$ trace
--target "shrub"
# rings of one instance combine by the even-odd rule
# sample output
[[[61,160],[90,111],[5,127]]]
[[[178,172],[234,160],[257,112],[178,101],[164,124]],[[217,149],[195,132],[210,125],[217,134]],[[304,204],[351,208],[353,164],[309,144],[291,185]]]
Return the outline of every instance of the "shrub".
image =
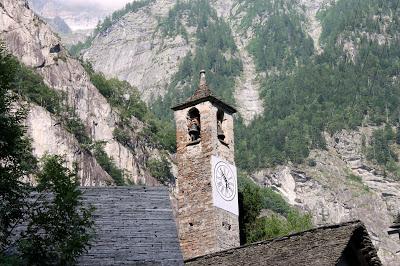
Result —
[[[62,115],[61,118],[61,122],[64,126],[67,131],[74,135],[77,140],[81,145],[89,144],[93,141],[91,139],[86,132],[85,126],[81,120],[76,114],[74,111],[70,110],[69,111]]]
[[[95,157],[100,166],[112,177],[115,182],[116,186],[124,186],[125,184],[123,173],[123,171],[116,166],[112,158],[108,156],[103,147],[104,143],[96,142],[92,148],[93,154]]]
[[[307,162],[308,166],[313,167],[315,167],[317,164],[315,159],[309,159]]]
[[[130,146],[129,144],[131,139],[128,132],[127,131],[117,127],[117,128],[114,129],[113,134],[114,138],[119,142],[125,146]]]
[[[298,232],[307,230],[312,228],[311,215],[307,214],[302,214],[297,211],[291,211],[286,218],[279,216],[274,214],[268,217],[264,217],[257,219],[253,226],[252,226],[248,232],[248,242],[250,243],[273,238],[279,237]]]
[[[362,177],[357,175],[351,174],[350,173],[347,177],[348,179],[354,182],[358,183],[362,183]]]
[[[27,67],[13,59],[15,62],[14,64],[17,66],[13,90],[19,94],[27,98],[27,100],[31,101],[44,108],[51,113],[56,114],[60,112],[60,103],[62,99],[59,93],[54,90],[49,88],[43,81],[41,77],[31,69]]]
[[[309,229],[312,225],[311,219],[311,215],[301,213],[287,203],[281,195],[269,188],[261,188],[247,177],[239,176],[239,213],[240,235],[242,244],[249,243],[269,238],[271,238]],[[262,209],[266,209],[271,210],[275,214],[269,217],[258,218]]]
[[[284,216],[288,216],[288,215],[292,210],[292,208],[285,200],[281,195],[270,188],[263,188],[262,187],[261,192],[263,207],[264,209],[268,209],[273,211]]]
[[[171,168],[170,163],[166,158],[165,156],[161,156],[161,159],[151,159],[147,162],[147,166],[150,172],[150,174],[163,184],[166,185],[173,183],[174,183],[174,177],[172,173],[171,172]]]

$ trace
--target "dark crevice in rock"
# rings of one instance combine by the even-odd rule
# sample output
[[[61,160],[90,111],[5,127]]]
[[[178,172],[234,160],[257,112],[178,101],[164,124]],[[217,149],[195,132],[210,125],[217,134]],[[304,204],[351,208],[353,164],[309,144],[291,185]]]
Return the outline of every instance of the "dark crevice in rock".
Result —
[[[37,69],[44,68],[46,63],[46,62],[45,58],[42,63],[40,65],[36,66]]]
[[[61,51],[61,47],[60,44],[56,44],[56,45],[50,48],[50,53],[59,53]]]

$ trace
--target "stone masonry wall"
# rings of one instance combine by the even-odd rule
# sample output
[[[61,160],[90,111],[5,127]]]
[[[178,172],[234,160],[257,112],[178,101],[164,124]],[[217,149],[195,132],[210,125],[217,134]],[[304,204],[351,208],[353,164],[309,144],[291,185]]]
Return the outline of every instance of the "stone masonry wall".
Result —
[[[185,259],[211,253],[239,245],[238,217],[213,206],[213,202],[211,180],[211,155],[218,155],[233,163],[233,133],[228,133],[228,129],[233,128],[233,120],[227,116],[225,121],[227,140],[232,144],[229,148],[219,142],[217,138],[217,128],[216,117],[218,109],[209,102],[205,102],[194,106],[200,111],[201,135],[201,139],[200,143],[193,145],[187,145],[190,141],[187,128],[187,115],[190,108],[174,112],[177,130],[177,150],[178,172],[177,188],[178,200],[178,217],[180,242],[183,255]]]

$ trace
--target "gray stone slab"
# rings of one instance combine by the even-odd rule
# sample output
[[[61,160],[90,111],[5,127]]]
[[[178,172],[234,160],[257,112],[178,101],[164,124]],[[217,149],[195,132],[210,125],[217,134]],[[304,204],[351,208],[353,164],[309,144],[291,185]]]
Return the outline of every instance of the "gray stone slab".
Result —
[[[82,200],[87,204],[95,207],[94,215],[96,234],[87,253],[82,255],[79,261],[79,265],[183,265],[183,258],[180,249],[177,231],[167,189],[163,187],[140,187],[90,188],[81,188],[83,195]]]

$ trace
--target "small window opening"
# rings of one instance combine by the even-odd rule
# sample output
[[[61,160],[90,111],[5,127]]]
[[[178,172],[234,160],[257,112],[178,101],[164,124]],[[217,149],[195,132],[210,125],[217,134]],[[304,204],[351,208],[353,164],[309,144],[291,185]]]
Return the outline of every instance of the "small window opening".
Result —
[[[222,227],[230,231],[231,229],[231,225],[230,224],[226,222],[222,222]]]
[[[224,141],[225,139],[225,135],[222,126],[222,124],[224,120],[224,112],[222,110],[218,110],[217,115],[217,135],[219,140]]]

